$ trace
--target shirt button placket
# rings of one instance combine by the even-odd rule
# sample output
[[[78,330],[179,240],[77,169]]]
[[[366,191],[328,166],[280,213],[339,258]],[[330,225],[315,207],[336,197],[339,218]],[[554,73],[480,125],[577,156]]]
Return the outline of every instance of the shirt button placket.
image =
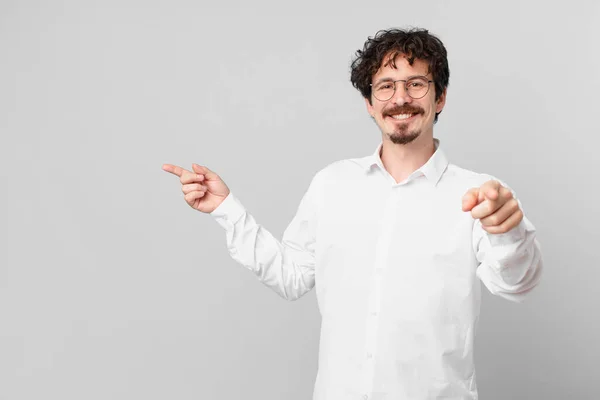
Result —
[[[393,230],[393,222],[395,218],[397,198],[397,190],[391,190],[383,213],[386,217],[379,236],[376,248],[375,269],[371,289],[371,296],[369,300],[370,308],[369,314],[370,318],[367,322],[366,349],[365,353],[366,363],[363,378],[363,393],[368,393],[372,390],[373,380],[375,373],[375,367],[374,352],[377,346],[376,340],[379,322],[378,317],[382,299],[383,274],[388,261],[386,256],[391,240],[391,234]],[[370,395],[364,394],[363,399],[367,400]]]

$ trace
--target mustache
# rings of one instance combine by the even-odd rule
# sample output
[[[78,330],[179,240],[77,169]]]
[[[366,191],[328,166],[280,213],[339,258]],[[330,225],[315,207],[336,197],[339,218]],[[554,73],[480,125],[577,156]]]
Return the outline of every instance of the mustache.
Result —
[[[404,105],[402,106],[398,106],[392,107],[387,110],[384,111],[383,115],[385,116],[389,116],[397,114],[422,114],[425,112],[422,108],[410,105]]]

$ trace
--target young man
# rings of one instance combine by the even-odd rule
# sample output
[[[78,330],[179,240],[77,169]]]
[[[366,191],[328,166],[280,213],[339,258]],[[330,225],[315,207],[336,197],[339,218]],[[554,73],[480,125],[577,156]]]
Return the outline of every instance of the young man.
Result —
[[[225,230],[230,256],[256,273],[260,280],[288,300],[296,299],[315,287],[322,319],[318,372],[314,392],[314,400],[478,399],[472,350],[480,306],[480,281],[494,294],[519,302],[539,282],[542,264],[534,227],[525,217],[511,190],[492,177],[466,170],[449,163],[433,135],[433,126],[445,104],[449,73],[446,50],[441,41],[423,29],[381,31],[367,41],[352,63],[351,81],[365,98],[366,108],[382,132],[382,142],[372,156],[335,162],[316,174],[281,242],[260,226],[233,195],[219,176],[204,166],[193,164],[193,172],[168,164],[163,169],[179,176],[187,203],[196,210],[211,214]]]

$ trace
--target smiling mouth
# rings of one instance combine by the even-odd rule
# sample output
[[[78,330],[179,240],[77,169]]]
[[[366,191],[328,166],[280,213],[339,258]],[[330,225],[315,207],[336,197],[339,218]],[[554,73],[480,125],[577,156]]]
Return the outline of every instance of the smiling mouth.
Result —
[[[408,120],[417,115],[419,114],[417,113],[406,113],[404,114],[387,115],[389,117],[396,120],[400,121],[404,121]]]

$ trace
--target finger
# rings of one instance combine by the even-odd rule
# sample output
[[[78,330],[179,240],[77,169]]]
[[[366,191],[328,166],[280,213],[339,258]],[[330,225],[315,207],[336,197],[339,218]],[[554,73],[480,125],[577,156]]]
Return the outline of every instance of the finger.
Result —
[[[514,228],[519,225],[523,218],[523,213],[520,209],[514,213],[507,219],[501,224],[496,226],[483,226],[483,229],[492,234],[499,234],[508,232]]]
[[[500,186],[495,200],[492,200],[487,197],[487,195],[481,196],[480,194],[480,199],[485,199],[482,201],[480,201],[479,205],[475,207],[471,210],[473,218],[481,219],[490,216],[496,212],[504,206],[512,197],[512,192],[508,189]],[[487,188],[488,192],[491,189]]]
[[[218,179],[218,175],[205,166],[201,166],[197,164],[192,164],[192,167],[194,171],[198,174],[205,175],[207,180],[213,180]]]
[[[488,227],[501,225],[505,221],[513,214],[519,210],[519,204],[515,199],[511,199],[502,206],[492,214],[484,218],[480,219],[482,225]]]
[[[183,184],[198,183],[204,181],[205,177],[202,175],[196,174],[196,173],[185,170],[180,179],[180,182]]]
[[[201,191],[205,192],[207,191],[207,187],[197,183],[193,183],[195,184],[187,184],[182,186],[182,193],[187,194],[194,191]]]
[[[478,201],[478,195],[479,189],[477,188],[472,188],[463,196],[462,201],[462,210],[465,211],[471,211],[472,208],[477,205]]]
[[[491,200],[495,200],[497,199],[499,195],[499,191],[502,186],[501,186],[500,182],[499,182],[495,180],[490,180],[486,182],[480,187],[482,192],[485,197]]]
[[[185,170],[178,166],[173,165],[169,164],[163,164],[162,168],[163,170],[175,175],[181,177],[181,176]]]
[[[499,198],[504,200],[507,201],[513,198],[513,194],[511,190],[503,186],[500,186],[499,193]]]
[[[471,210],[472,217],[476,219],[481,219],[489,216],[498,210],[502,205],[500,202],[487,199],[480,203]]]
[[[191,204],[196,200],[204,196],[206,192],[202,191],[194,191],[189,193],[184,196],[185,199],[188,204]]]

